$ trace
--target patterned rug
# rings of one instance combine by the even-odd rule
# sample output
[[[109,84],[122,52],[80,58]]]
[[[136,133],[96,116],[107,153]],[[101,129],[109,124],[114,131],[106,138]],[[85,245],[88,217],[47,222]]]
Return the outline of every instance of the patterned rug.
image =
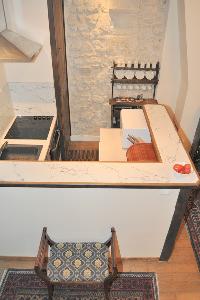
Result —
[[[11,269],[7,270],[0,270],[0,300],[48,300],[46,285],[38,278],[33,270],[20,270]],[[155,273],[119,273],[118,277],[113,284],[111,292],[111,300],[159,300],[158,294],[157,281]],[[54,295],[54,300],[104,300],[104,292],[100,286],[98,290],[87,286],[83,288],[71,287],[69,290],[63,287],[55,290]]]
[[[195,255],[199,270],[200,272],[200,190],[198,191],[193,190],[192,194],[187,203],[187,205],[185,215],[185,220],[187,228],[190,238],[191,242]]]

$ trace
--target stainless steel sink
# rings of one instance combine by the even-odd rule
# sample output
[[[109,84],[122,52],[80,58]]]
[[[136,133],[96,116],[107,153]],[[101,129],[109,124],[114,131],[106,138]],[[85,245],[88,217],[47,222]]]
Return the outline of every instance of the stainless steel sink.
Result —
[[[24,160],[31,161],[38,160],[39,157],[42,149],[42,146],[40,145],[28,145],[10,144],[5,144],[3,148],[1,148],[0,155],[0,160]]]

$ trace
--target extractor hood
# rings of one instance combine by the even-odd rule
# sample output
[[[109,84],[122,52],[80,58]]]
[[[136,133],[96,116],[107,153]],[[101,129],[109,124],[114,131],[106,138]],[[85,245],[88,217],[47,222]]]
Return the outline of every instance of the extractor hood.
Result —
[[[39,53],[42,47],[40,44],[25,37],[18,33],[11,30],[9,30],[6,18],[6,12],[4,4],[4,0],[0,0],[0,62],[32,62],[36,57]]]

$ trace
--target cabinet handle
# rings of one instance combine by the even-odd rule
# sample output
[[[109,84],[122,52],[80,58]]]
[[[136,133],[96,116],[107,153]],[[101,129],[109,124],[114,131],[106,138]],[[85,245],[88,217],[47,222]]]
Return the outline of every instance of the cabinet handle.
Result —
[[[50,156],[51,160],[54,160],[54,154],[56,151],[57,150],[60,139],[61,133],[59,129],[58,128],[55,132],[55,135],[57,135],[56,142],[56,144],[54,148],[50,150]]]

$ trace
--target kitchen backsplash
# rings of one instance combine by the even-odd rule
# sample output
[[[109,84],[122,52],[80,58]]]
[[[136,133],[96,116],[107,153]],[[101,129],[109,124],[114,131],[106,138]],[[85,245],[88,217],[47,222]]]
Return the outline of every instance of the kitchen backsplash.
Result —
[[[10,93],[8,86],[6,82],[5,72],[2,63],[0,66],[0,137],[4,132],[13,118],[14,116],[14,111],[11,100]]]
[[[89,0],[65,0],[65,15],[66,35],[68,66],[70,105],[72,128],[72,135],[99,135],[99,127],[110,127],[110,107],[108,103],[111,93],[111,82],[113,60],[123,62],[133,61],[148,62],[156,62],[161,60],[162,51],[165,32],[169,0],[97,0],[93,1]]]
[[[13,83],[8,83],[8,85],[13,105],[15,115],[56,115],[56,105],[54,87],[54,83],[23,83],[11,82]]]

